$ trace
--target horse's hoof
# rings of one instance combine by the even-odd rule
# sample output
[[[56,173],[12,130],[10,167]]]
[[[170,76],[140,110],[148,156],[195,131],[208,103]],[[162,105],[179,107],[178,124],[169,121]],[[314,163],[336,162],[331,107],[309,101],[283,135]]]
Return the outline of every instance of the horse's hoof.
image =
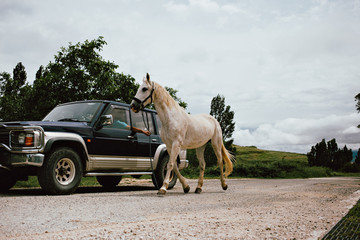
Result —
[[[187,186],[183,189],[184,191],[184,193],[188,193],[190,190],[189,184],[188,186]]]
[[[223,190],[227,190],[228,186],[229,185],[224,184],[226,185],[222,186]]]
[[[160,189],[157,194],[157,195],[162,196],[164,196],[166,194],[166,190],[162,189]]]
[[[195,193],[199,194],[203,191],[202,190],[201,188],[196,188]]]

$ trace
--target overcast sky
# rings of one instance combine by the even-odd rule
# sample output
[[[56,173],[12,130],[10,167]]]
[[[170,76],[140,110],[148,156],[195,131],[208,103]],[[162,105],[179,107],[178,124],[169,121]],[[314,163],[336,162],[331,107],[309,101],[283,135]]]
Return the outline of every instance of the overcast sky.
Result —
[[[193,114],[210,112],[211,99],[218,94],[222,94],[235,113],[236,131],[233,136],[236,144],[256,146],[260,148],[296,152],[308,152],[311,146],[324,139],[329,140],[335,137],[341,147],[345,144],[356,150],[360,147],[360,129],[356,128],[360,121],[360,115],[356,112],[354,96],[360,92],[360,0],[279,1],[257,0],[228,1],[202,0],[168,1],[126,0],[100,1],[84,0],[80,1],[68,0],[58,1],[42,0],[0,0],[0,70],[11,73],[17,62],[23,62],[28,74],[28,82],[32,83],[40,65],[47,65],[61,47],[67,47],[69,42],[75,43],[95,39],[102,35],[108,44],[101,53],[102,57],[119,65],[118,71],[132,75],[139,83],[147,71],[152,79],[162,85],[177,89],[182,100],[188,103],[188,111]]]

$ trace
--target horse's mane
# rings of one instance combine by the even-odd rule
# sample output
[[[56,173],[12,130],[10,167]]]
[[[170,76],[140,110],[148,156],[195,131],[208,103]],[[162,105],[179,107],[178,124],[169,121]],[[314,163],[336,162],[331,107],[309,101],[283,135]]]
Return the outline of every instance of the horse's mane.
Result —
[[[155,89],[155,94],[157,99],[161,102],[165,104],[169,107],[175,107],[180,109],[183,110],[183,108],[174,100],[166,89],[159,84],[155,82],[154,81]]]

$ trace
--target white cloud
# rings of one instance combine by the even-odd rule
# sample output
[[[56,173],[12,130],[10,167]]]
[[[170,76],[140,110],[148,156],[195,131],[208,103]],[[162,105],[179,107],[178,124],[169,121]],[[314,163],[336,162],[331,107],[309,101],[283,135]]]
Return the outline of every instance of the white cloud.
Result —
[[[207,0],[157,1],[98,1],[28,1],[0,1],[0,71],[11,72],[18,62],[23,62],[28,73],[28,81],[32,81],[38,68],[48,63],[62,46],[104,36],[108,44],[101,53],[104,58],[119,65],[119,71],[130,74],[140,82],[147,71],[156,82],[179,90],[178,95],[186,102],[191,113],[209,113],[211,99],[218,94],[224,95],[227,103],[235,112],[235,120],[239,128],[236,139],[245,145],[281,147],[287,144],[314,144],[324,136],[328,138],[345,136],[353,142],[357,139],[357,130],[339,120],[351,115],[355,110],[354,96],[359,93],[360,63],[360,5],[358,0],[305,1],[267,1],[261,0],[229,1]],[[360,122],[350,123],[357,126]],[[332,134],[323,135],[327,131]]]
[[[310,151],[310,146],[314,145],[324,139],[328,141],[335,138],[339,145],[347,145],[356,149],[360,148],[360,129],[355,127],[360,123],[360,115],[355,113],[342,116],[332,115],[317,119],[304,119],[290,118],[278,121],[273,124],[263,124],[253,130],[245,129],[237,129],[234,135],[234,142],[239,145],[246,146],[256,146],[260,148],[277,150],[305,152]]]
[[[360,129],[354,126],[351,126],[349,127],[342,131],[344,132],[341,133],[346,134],[359,134],[360,136]]]

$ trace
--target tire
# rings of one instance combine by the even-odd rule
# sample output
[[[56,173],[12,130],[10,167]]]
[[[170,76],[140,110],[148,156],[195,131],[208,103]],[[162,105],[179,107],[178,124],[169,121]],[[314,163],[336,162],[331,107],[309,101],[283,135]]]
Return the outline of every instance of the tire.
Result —
[[[97,176],[96,178],[100,185],[101,185],[106,188],[115,188],[120,182],[122,178],[122,176]]]
[[[5,192],[7,191],[15,185],[17,181],[17,177],[16,177],[15,173],[12,172],[6,169],[0,168],[0,192]]]
[[[74,192],[78,187],[81,181],[83,174],[83,168],[81,160],[78,154],[73,149],[66,147],[61,147],[54,150],[47,155],[43,165],[38,172],[38,177],[39,183],[43,190],[50,194],[54,194],[58,195],[63,194],[70,194]]]
[[[167,154],[165,154],[158,164],[153,176],[152,175],[152,179],[154,186],[158,189],[160,189],[163,184],[163,182],[165,178],[167,170],[167,165],[169,161],[169,155]],[[172,189],[175,185],[177,180],[177,176],[174,171],[172,171],[170,177],[169,181],[168,190]]]

